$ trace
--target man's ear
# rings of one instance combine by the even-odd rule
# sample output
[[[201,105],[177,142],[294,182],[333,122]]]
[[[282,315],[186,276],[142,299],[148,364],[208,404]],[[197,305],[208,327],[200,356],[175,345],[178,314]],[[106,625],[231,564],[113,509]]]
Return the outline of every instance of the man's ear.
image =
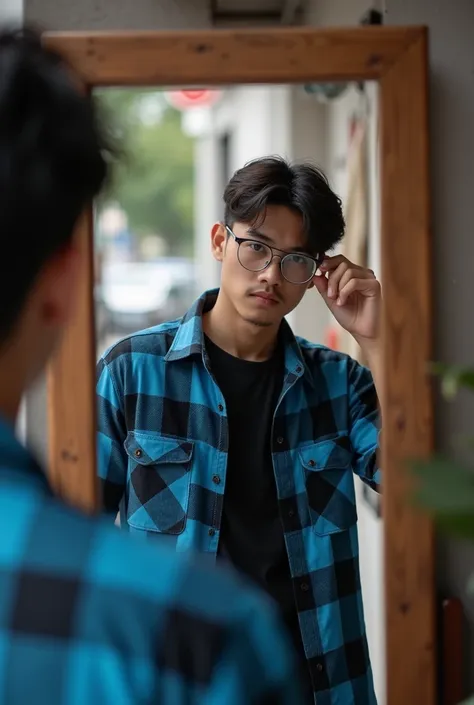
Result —
[[[37,290],[42,302],[41,316],[44,324],[54,326],[66,324],[70,318],[76,302],[76,294],[80,276],[81,252],[76,239],[52,257],[49,263],[44,267],[37,284]]]
[[[221,223],[215,223],[211,230],[211,250],[214,257],[217,261],[222,261],[224,257],[226,241],[227,241],[227,232],[224,225]]]

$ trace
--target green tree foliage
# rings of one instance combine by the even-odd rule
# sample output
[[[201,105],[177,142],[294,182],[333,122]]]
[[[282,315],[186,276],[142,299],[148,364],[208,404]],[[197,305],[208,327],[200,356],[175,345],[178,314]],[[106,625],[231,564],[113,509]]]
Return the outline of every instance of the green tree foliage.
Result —
[[[427,460],[419,460],[413,463],[412,467],[416,480],[416,502],[431,513],[441,528],[461,538],[474,541],[474,464],[464,462],[447,456],[435,455]],[[436,365],[432,370],[441,377],[442,390],[446,399],[453,399],[462,388],[474,392],[474,370],[470,368]],[[464,440],[462,450],[467,451],[467,457],[471,456],[474,439],[469,438]]]
[[[157,91],[148,91],[132,89],[105,89],[96,93],[105,120],[112,126],[112,133],[122,152],[112,183],[104,195],[101,204],[114,201],[120,204],[128,216],[130,229],[139,237],[143,235],[158,234],[167,242],[170,254],[188,254],[192,253],[193,229],[193,187],[194,173],[193,140],[181,131],[181,114],[167,104],[162,94]]]

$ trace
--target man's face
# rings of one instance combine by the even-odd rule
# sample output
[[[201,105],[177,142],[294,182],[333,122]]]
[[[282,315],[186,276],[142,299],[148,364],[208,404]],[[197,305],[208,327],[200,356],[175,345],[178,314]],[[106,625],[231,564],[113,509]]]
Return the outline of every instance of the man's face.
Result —
[[[283,278],[280,267],[281,257],[286,253],[306,251],[307,244],[303,231],[302,217],[284,206],[267,206],[265,218],[258,226],[253,227],[243,223],[235,223],[232,230],[237,238],[248,238],[274,248],[274,258],[266,269],[257,272],[249,271],[238,261],[238,244],[222,225],[214,226],[212,234],[213,255],[222,262],[221,291],[229,300],[239,315],[245,320],[255,325],[265,327],[279,325],[283,317],[295,308],[301,300],[306,290],[312,286],[311,281],[304,284],[293,284]]]

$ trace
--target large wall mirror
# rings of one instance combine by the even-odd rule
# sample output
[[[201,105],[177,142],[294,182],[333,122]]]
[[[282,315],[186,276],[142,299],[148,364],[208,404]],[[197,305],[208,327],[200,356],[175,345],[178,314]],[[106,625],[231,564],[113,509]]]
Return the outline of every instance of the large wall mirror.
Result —
[[[343,201],[347,230],[339,251],[354,263],[371,268],[381,281],[383,292],[382,446],[383,497],[357,483],[361,580],[378,703],[432,705],[436,702],[434,547],[431,522],[410,506],[406,459],[426,455],[432,450],[432,405],[426,368],[431,346],[430,237],[428,168],[427,37],[425,28],[367,28],[344,30],[296,29],[167,33],[45,34],[45,41],[67,55],[89,91],[93,91],[124,140],[128,157],[106,195],[86,213],[80,225],[82,246],[87,254],[77,314],[49,371],[49,444],[52,481],[61,493],[80,507],[96,512],[100,502],[96,471],[96,362],[104,351],[130,333],[182,315],[202,290],[219,286],[219,268],[210,255],[209,229],[222,215],[222,191],[231,174],[249,160],[274,153],[294,161],[310,161],[320,166]],[[334,322],[316,293],[310,291],[288,319],[296,334],[338,349],[364,362],[356,345]],[[367,557],[375,552],[381,557],[375,574]]]

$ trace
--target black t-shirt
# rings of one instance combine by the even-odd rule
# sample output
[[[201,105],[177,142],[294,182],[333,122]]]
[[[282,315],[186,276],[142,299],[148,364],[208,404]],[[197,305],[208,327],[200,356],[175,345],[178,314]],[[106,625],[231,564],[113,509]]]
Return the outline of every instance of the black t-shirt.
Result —
[[[205,337],[205,346],[210,362],[211,371],[225,399],[229,428],[229,448],[223,516],[219,546],[219,557],[230,562],[272,596],[279,606],[295,645],[302,669],[303,679],[309,679],[299,628],[292,583],[278,503],[271,453],[271,438],[273,417],[283,385],[284,369],[284,353],[281,345],[269,360],[262,362],[248,361],[232,356],[215,345],[209,338]]]

